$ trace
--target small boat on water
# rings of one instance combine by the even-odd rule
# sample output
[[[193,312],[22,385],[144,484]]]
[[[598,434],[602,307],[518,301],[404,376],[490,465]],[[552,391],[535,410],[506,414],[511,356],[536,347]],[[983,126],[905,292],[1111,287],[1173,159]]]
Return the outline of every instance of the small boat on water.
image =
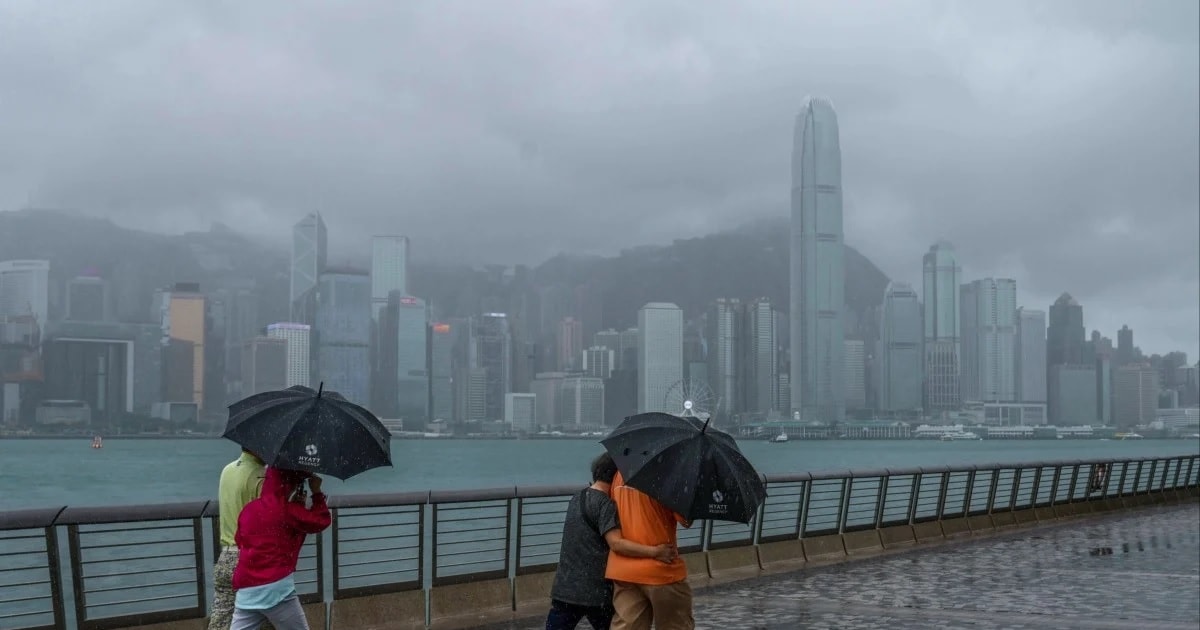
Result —
[[[768,442],[773,443],[784,443],[789,441],[789,437],[786,433],[781,431],[781,433],[769,439]]]
[[[103,441],[101,436],[98,435],[93,438],[91,446],[94,449],[98,449],[103,448]]]
[[[940,436],[940,441],[952,441],[975,440],[980,440],[979,435],[973,432],[965,431],[948,431]]]
[[[1115,438],[1122,440],[1132,440],[1143,439],[1143,436],[1139,434],[1132,432],[1127,433],[1119,433],[1114,435]]]

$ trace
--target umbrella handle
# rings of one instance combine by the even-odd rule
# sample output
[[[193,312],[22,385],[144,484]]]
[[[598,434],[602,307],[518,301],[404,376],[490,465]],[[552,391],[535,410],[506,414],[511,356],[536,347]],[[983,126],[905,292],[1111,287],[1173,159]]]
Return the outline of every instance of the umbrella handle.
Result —
[[[323,392],[323,381],[319,382],[319,387],[316,396],[318,398],[320,398]]]

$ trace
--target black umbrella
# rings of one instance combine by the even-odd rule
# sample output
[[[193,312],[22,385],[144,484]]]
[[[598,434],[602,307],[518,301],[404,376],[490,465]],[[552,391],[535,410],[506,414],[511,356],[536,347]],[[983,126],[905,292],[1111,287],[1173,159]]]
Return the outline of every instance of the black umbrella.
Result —
[[[765,486],[760,475],[743,455],[732,437],[695,418],[682,418],[664,413],[645,413],[629,417],[601,442],[613,458],[626,484],[645,493],[689,520],[706,519],[749,523],[766,496]]]
[[[315,391],[307,387],[295,386],[284,390],[267,392],[248,397],[229,406],[229,418],[224,436],[259,456],[270,466],[329,475],[343,480],[370,469],[385,466],[391,466],[390,433],[370,411],[349,401],[335,392]]]

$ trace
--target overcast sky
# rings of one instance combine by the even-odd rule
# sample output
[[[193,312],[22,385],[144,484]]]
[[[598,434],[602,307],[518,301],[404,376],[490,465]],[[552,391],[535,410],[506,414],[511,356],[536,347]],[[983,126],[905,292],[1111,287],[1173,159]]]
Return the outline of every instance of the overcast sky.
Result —
[[[968,280],[989,275],[1017,278],[1021,304],[1044,309],[1064,290],[1084,304],[1086,324],[1112,337],[1127,322],[1146,351],[1186,350],[1193,362],[1200,353],[1200,48],[1198,3],[1192,0],[765,2],[454,1],[419,2],[7,0],[0,5],[0,208],[63,207],[106,216],[124,225],[171,232],[207,228],[214,220],[283,244],[290,225],[307,211],[323,211],[331,232],[331,259],[355,254],[371,233],[408,233],[418,258],[535,263],[558,251],[610,254],[628,246],[696,236],[788,211],[791,125],[805,94],[827,95],[839,113],[842,140],[846,239],[896,279],[919,283],[921,255],[937,237],[955,242]]]

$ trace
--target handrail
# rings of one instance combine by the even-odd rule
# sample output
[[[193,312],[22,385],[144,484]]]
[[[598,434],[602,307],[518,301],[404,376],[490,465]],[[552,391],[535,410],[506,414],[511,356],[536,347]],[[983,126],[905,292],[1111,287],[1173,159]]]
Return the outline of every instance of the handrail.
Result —
[[[714,557],[757,547],[754,557],[769,563],[767,546],[786,541],[808,541],[816,537],[846,539],[832,548],[848,551],[853,540],[882,540],[886,529],[909,528],[913,534],[931,524],[940,534],[981,518],[996,527],[1081,513],[1074,504],[1130,506],[1200,491],[1200,453],[1175,456],[840,470],[761,475],[769,491],[751,526],[703,521],[680,535],[680,550]],[[205,573],[220,552],[218,501],[203,500],[165,504],[93,507],[56,507],[0,512],[0,626],[17,630],[104,630],[201,618],[207,613],[209,583]],[[329,530],[308,538],[296,576],[298,590],[306,603],[347,602],[359,597],[421,593],[425,616],[461,607],[436,603],[454,588],[478,581],[510,584],[555,570],[566,503],[585,483],[572,484],[331,496],[328,502],[335,516]]]

